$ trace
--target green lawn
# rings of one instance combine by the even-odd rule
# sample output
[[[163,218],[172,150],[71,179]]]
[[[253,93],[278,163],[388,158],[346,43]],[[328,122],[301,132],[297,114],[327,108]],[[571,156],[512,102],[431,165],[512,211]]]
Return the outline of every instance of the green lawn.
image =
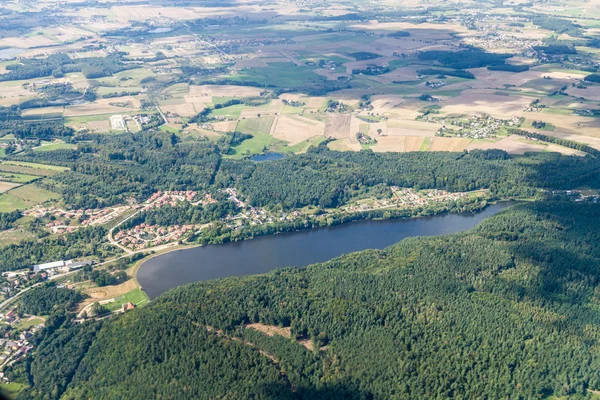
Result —
[[[130,302],[137,306],[143,305],[147,303],[149,299],[145,292],[140,289],[135,289],[117,298],[116,298],[114,302],[106,304],[105,307],[111,311],[117,310],[121,308],[124,303]]]
[[[275,117],[269,116],[265,117],[244,119],[239,121],[236,128],[236,131],[244,133],[255,134],[269,134],[274,118]]]

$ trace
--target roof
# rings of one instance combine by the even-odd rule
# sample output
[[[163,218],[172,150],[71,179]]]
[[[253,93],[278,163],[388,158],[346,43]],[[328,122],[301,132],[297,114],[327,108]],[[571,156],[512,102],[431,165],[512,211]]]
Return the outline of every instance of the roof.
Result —
[[[53,268],[60,267],[64,266],[65,262],[61,260],[62,261],[58,261],[47,263],[42,264],[34,265],[34,268],[43,269]]]

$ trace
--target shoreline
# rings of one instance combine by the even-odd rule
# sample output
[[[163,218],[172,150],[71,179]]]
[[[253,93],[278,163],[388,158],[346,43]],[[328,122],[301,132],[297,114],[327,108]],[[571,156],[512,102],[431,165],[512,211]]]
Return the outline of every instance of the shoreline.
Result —
[[[427,216],[415,216],[399,218],[366,218],[354,220],[340,224],[336,224],[329,226],[315,227],[300,229],[292,231],[277,232],[265,235],[259,235],[236,241],[232,241],[216,244],[200,244],[178,245],[171,248],[162,250],[140,260],[132,267],[131,271],[134,282],[136,286],[146,293],[136,276],[144,263],[156,257],[172,252],[197,248],[212,245],[216,246],[231,243],[243,242],[258,238],[264,237],[275,236],[281,234],[292,234],[305,231],[309,231],[339,226],[348,225],[355,223],[367,221],[386,221],[403,220],[407,221],[412,220],[435,217],[443,215],[448,215],[452,214],[457,215],[477,214],[482,212],[490,206],[496,205],[500,203],[512,203],[517,204],[523,200],[504,199],[500,200],[490,201],[484,206],[476,211],[466,212],[458,212],[446,211]]]

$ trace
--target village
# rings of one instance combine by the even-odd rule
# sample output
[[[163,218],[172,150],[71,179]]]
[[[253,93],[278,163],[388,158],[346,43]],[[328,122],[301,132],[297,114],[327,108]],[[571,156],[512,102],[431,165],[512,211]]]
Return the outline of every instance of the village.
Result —
[[[436,132],[436,136],[452,136],[479,139],[492,138],[497,136],[506,127],[516,127],[520,125],[522,121],[520,118],[515,116],[511,119],[507,120],[499,119],[486,115],[481,116],[477,115],[472,115],[468,120],[454,119],[450,121],[438,121],[445,124]],[[429,122],[439,122],[434,118],[428,118],[425,116]]]
[[[30,215],[37,218],[49,217],[50,221],[45,226],[53,233],[70,233],[82,227],[91,226],[99,226],[104,225],[116,219],[128,211],[132,209],[133,205],[122,205],[124,206],[109,207],[101,209],[88,209],[66,210],[53,206],[48,207],[38,206],[23,212],[24,215]]]
[[[408,188],[401,188],[394,186],[390,187],[392,193],[392,197],[388,199],[377,199],[366,201],[359,201],[341,208],[346,212],[363,212],[386,208],[403,207],[413,208],[425,206],[434,203],[445,203],[468,197],[468,193],[463,192],[455,193],[451,193],[441,190],[434,189],[418,191]]]

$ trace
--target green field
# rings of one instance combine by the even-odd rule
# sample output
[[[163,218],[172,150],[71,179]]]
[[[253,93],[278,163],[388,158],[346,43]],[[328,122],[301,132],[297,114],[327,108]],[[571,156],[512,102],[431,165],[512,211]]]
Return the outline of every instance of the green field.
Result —
[[[228,79],[241,82],[252,82],[266,86],[276,84],[278,87],[291,88],[312,87],[324,81],[325,78],[315,73],[310,67],[304,66],[298,66],[292,63],[284,62],[269,63],[267,67],[260,67],[243,69],[239,74],[228,76]]]
[[[0,247],[6,246],[11,244],[15,244],[20,242],[23,240],[32,239],[36,237],[32,232],[19,229],[10,229],[8,230],[0,231]],[[21,223],[21,220],[18,221]]]
[[[175,133],[175,134],[179,133],[179,129],[173,127],[168,125],[161,125],[159,129],[165,132],[170,133]]]
[[[30,319],[25,319],[21,321],[16,325],[17,329],[23,330],[28,329],[36,325],[38,325],[45,322],[45,319],[40,317],[34,317]]]
[[[38,187],[32,184],[12,189],[9,193],[13,196],[32,204],[36,204],[59,199],[61,196],[58,194]]]
[[[45,170],[49,170],[59,172],[64,172],[70,169],[67,167],[57,166],[53,165],[43,164],[27,162],[13,161],[7,161],[2,164],[7,165],[11,165],[29,168],[36,169]]]
[[[0,181],[10,182],[17,183],[28,183],[40,178],[40,176],[29,175],[12,172],[6,172],[0,171]]]
[[[14,398],[25,388],[26,388],[26,385],[19,383],[15,382],[12,382],[8,383],[0,383],[0,393],[7,396],[10,400]]]
[[[239,121],[236,128],[236,131],[244,133],[255,134],[269,134],[274,118],[275,117],[269,116],[265,117],[244,119]]]
[[[304,153],[312,146],[317,146],[321,143],[326,140],[325,136],[315,136],[302,142],[296,144],[292,146],[283,145],[283,146],[277,148],[276,151],[282,153],[294,153],[298,154],[300,153]]]
[[[67,149],[74,149],[75,146],[71,144],[65,143],[55,143],[53,144],[45,145],[32,149],[35,151],[49,151]]]
[[[248,107],[242,104],[238,105],[233,105],[228,107],[212,110],[209,116],[212,117],[225,117],[235,119],[239,119],[241,112]]]
[[[265,148],[268,149],[274,147],[285,145],[285,142],[274,138],[268,134],[254,134],[253,138],[245,140],[240,144],[238,146],[232,147],[234,154],[228,155],[228,158],[240,159],[246,156],[260,154],[264,153]]]
[[[115,301],[111,303],[106,304],[105,307],[111,311],[117,310],[121,308],[124,303],[130,302],[137,306],[146,304],[149,300],[145,292],[140,289],[135,289],[115,299]]]
[[[23,210],[28,208],[28,204],[22,199],[13,195],[8,193],[0,194],[0,212],[11,212],[17,210]]]

